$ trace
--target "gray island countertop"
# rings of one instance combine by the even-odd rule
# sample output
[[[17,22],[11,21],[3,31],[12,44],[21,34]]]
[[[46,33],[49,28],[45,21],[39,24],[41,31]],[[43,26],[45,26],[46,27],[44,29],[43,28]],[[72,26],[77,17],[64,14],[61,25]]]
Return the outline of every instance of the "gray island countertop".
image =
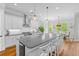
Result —
[[[55,39],[60,36],[62,36],[62,34],[58,36],[54,34],[53,36],[52,34],[52,38],[49,38],[48,35],[45,35],[45,39],[42,39],[42,35],[35,35],[37,34],[33,35],[35,34],[28,36],[23,36],[19,39],[19,43],[20,42],[26,46],[28,48],[35,48],[33,47],[44,45]]]

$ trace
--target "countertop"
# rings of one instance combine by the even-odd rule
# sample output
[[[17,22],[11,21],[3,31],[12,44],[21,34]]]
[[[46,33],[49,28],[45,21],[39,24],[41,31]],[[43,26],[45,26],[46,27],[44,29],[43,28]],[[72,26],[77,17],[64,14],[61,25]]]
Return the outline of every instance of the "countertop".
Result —
[[[49,38],[47,33],[45,36],[45,38],[46,39],[42,40],[42,35],[38,35],[34,34],[33,35],[27,36],[23,36],[19,39],[19,43],[20,42],[26,46],[28,48],[33,48],[37,46],[40,46],[44,44],[44,45],[55,39],[60,36],[62,36],[62,34],[58,36],[54,34],[53,36],[52,34],[52,38]]]

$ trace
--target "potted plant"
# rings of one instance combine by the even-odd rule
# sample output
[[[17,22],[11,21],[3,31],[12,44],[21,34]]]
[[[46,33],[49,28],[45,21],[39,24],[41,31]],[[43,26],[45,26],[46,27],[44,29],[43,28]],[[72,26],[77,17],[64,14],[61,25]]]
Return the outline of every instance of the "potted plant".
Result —
[[[42,25],[40,25],[39,30],[42,34],[44,31],[44,26]]]
[[[61,28],[61,24],[59,22],[56,26],[56,29],[58,33],[60,32]]]
[[[45,38],[45,33],[44,32],[45,28],[44,30],[44,25],[41,24],[39,28],[39,30],[42,34],[42,40],[46,39]]]

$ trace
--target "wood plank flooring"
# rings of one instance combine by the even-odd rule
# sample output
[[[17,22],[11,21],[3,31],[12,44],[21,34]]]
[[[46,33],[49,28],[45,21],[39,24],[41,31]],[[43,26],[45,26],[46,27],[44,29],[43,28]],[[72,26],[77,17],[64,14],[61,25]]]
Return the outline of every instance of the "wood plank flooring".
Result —
[[[16,46],[15,45],[9,48],[6,48],[5,52],[5,56],[16,56]]]
[[[4,56],[4,51],[1,51],[0,54],[0,56]]]
[[[62,51],[61,56],[79,56],[79,42],[77,41],[66,41],[64,42],[63,53]]]
[[[6,48],[4,52],[3,50],[0,54],[0,56],[16,56],[16,46],[14,44],[14,46]]]

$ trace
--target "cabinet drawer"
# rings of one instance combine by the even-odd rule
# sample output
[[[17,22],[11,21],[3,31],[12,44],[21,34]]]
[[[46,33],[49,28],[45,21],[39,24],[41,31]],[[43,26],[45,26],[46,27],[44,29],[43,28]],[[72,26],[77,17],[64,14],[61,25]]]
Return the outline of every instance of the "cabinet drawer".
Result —
[[[47,44],[45,45],[40,47],[33,50],[28,53],[29,56],[41,56],[39,55],[43,54],[47,55],[48,53],[49,44]]]
[[[40,47],[41,50],[44,51],[46,50],[50,47],[50,43],[49,43],[45,45]]]
[[[40,56],[40,55],[42,51],[41,49],[36,49],[34,50],[29,52],[28,55],[31,56]]]

